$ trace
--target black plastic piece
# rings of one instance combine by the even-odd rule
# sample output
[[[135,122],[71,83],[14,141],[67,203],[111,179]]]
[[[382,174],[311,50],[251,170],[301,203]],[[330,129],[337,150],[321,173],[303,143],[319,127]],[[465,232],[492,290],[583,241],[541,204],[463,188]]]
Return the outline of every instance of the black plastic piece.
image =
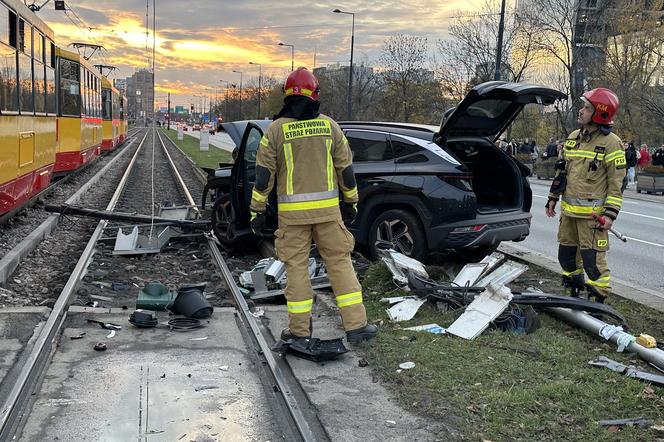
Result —
[[[299,339],[290,339],[286,341],[280,340],[272,347],[272,350],[279,353],[288,352],[296,356],[316,362],[320,362],[334,359],[349,351],[344,345],[342,338],[323,340],[317,338],[306,339],[302,338]]]
[[[157,317],[155,312],[150,310],[139,309],[130,314],[129,322],[135,326],[141,328],[150,328],[155,327],[158,323]]]
[[[203,294],[206,284],[202,283],[203,284],[183,285],[178,290],[178,294],[173,303],[168,309],[174,314],[185,316],[189,318],[196,318],[201,319],[210,317],[213,313],[213,307],[205,298]]]
[[[622,324],[626,323],[625,318],[619,313],[611,307],[605,304],[580,298],[578,298],[540,293],[522,293],[520,294],[514,294],[511,303],[521,305],[530,305],[536,308],[558,307],[567,308],[574,310],[579,310],[612,318],[618,321]]]

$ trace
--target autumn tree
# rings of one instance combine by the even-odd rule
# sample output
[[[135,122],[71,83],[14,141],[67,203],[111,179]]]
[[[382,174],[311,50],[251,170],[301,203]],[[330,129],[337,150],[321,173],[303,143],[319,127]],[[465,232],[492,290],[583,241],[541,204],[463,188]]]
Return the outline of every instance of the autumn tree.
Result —
[[[423,93],[421,85],[428,81],[428,73],[426,69],[428,46],[428,39],[421,37],[402,34],[398,34],[387,39],[384,43],[379,61],[384,70],[380,76],[385,89],[383,98],[388,98],[383,104],[392,104],[389,109],[385,109],[387,114],[396,117],[394,105],[399,107],[400,114],[398,119],[404,122],[409,122],[417,109],[418,104],[421,104]]]

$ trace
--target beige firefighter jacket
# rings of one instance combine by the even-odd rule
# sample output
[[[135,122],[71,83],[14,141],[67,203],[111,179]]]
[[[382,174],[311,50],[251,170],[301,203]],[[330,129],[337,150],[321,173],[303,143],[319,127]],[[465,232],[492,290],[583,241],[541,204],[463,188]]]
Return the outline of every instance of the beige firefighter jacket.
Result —
[[[562,213],[568,216],[579,218],[591,218],[593,213],[605,214],[615,220],[622,205],[622,186],[625,175],[626,161],[620,138],[612,132],[605,136],[598,130],[590,134],[582,135],[581,130],[576,130],[569,135],[564,144],[563,157],[566,161],[567,184],[561,199]],[[550,193],[548,198],[557,200],[562,195],[554,193]]]
[[[258,213],[263,212],[276,176],[279,219],[280,223],[299,225],[320,223],[340,219],[339,194],[340,188],[345,202],[353,204],[358,201],[358,193],[352,169],[352,156],[347,140],[338,124],[326,115],[320,114],[317,118],[308,120],[296,120],[292,118],[280,118],[271,123],[260,142],[257,154],[257,166],[266,169],[269,173],[266,186],[258,184],[258,169],[257,182],[252,192],[251,210]]]

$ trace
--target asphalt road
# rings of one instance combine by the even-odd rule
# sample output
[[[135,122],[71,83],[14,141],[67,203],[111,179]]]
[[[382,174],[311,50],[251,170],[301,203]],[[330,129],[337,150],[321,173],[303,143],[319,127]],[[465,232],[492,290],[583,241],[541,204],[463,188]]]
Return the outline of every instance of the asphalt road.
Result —
[[[609,236],[610,248],[608,257],[609,267],[614,277],[664,293],[664,196],[649,196],[650,201],[642,200],[629,195],[633,192],[626,191],[621,212],[613,227],[629,238],[625,244],[612,235]],[[552,257],[557,257],[558,245],[556,239],[559,218],[549,218],[545,215],[544,210],[550,184],[544,181],[530,180],[533,192],[532,223],[529,237],[519,244]],[[555,210],[560,213],[559,204]]]

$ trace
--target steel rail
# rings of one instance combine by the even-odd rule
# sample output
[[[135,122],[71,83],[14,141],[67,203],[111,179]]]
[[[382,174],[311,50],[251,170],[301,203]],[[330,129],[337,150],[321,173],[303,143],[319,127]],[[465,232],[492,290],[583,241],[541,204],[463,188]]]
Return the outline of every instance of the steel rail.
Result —
[[[0,284],[5,284],[8,279],[19,265],[21,260],[36,248],[43,239],[56,228],[59,215],[52,214],[0,259]],[[124,157],[126,151],[122,151],[111,160],[96,174],[87,182],[83,185],[70,197],[66,200],[64,204],[71,205],[75,204],[94,186],[101,180],[111,168]],[[127,139],[128,143],[127,147],[131,146],[135,140],[132,134],[131,140]]]
[[[249,307],[244,298],[214,239],[210,236],[206,236],[207,241],[216,265],[220,271],[237,305],[243,321],[248,327],[259,346],[261,354],[265,359],[272,375],[276,386],[283,398],[287,408],[303,440],[307,442],[317,440],[304,415],[294,393],[291,389],[275,359],[271,349],[259,327],[255,318],[251,313]],[[159,138],[169,160],[171,167],[184,190],[190,205],[197,207],[166,148],[165,144],[159,134]]]
[[[102,219],[93,233],[76,265],[59,296],[26,361],[8,397],[0,410],[0,441],[8,441],[12,439],[23,416],[23,407],[36,387],[46,365],[54,342],[66,319],[69,306],[87,267],[94,253],[97,241],[102,234],[107,222]],[[107,210],[112,210],[117,203],[147,136],[147,131],[131,160],[116,190],[107,206]]]

